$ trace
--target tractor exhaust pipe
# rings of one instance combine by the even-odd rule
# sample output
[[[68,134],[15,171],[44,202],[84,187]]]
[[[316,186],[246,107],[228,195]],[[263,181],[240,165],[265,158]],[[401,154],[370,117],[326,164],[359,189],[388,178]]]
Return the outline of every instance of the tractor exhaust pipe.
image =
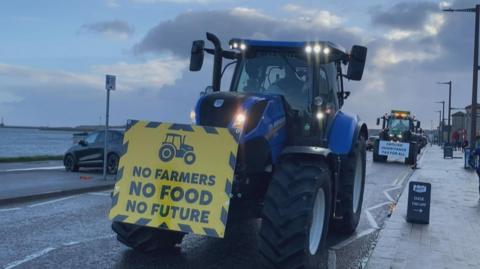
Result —
[[[212,84],[213,91],[220,91],[221,81],[222,58],[222,51],[221,43],[218,37],[215,35],[211,33],[207,32],[206,34],[207,40],[209,40],[214,46],[214,63],[213,67]]]

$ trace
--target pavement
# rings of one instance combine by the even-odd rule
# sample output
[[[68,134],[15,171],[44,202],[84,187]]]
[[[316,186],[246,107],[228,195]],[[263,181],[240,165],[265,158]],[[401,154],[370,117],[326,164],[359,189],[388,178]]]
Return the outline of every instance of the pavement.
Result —
[[[45,162],[19,163],[0,164],[0,183],[2,187],[0,190],[0,205],[30,200],[75,194],[79,193],[112,189],[115,182],[115,175],[108,176],[107,180],[103,179],[102,171],[97,169],[81,170],[78,172],[66,172],[63,167],[61,162],[56,162],[49,161]]]
[[[107,217],[111,204],[110,191],[96,191],[58,197],[52,197],[18,202],[0,205],[0,268],[16,269],[27,268],[173,268],[228,268],[233,269],[258,268],[258,232],[261,221],[256,219],[227,224],[226,238],[218,239],[190,234],[185,237],[177,252],[146,254],[133,251],[117,241],[110,227],[111,223]],[[333,233],[329,234],[323,256],[323,265],[319,268],[340,269],[359,268],[369,256],[378,236],[379,229],[388,218],[390,206],[395,203],[413,170],[402,162],[373,163],[370,151],[367,156],[367,175],[361,220],[355,234],[344,236]],[[101,177],[101,171],[93,171],[83,170],[79,173],[68,173],[61,169],[7,172],[0,172],[0,182],[7,176],[21,180],[24,178],[41,178],[46,180],[50,177],[65,181],[79,181],[79,175],[90,175]],[[36,164],[37,168],[44,166]]]
[[[391,217],[386,221],[383,229],[380,233],[378,241],[366,265],[366,269],[405,268],[413,269],[418,268],[480,268],[480,220],[479,181],[474,171],[463,169],[463,160],[460,152],[454,152],[455,159],[443,159],[443,152],[439,146],[428,147],[427,151],[419,163],[419,167],[409,180],[431,183],[431,193],[430,224],[413,224],[406,221],[408,190],[403,192]]]

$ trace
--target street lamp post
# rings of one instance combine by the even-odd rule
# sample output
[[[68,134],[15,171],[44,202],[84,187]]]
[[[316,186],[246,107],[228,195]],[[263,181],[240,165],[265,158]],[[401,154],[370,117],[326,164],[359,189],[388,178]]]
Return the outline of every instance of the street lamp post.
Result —
[[[441,129],[442,123],[441,115],[442,111],[440,110],[435,111],[439,113],[439,124],[438,139],[438,143],[441,144],[441,133],[442,133]]]
[[[444,116],[445,112],[445,101],[439,101],[434,103],[437,103],[442,104],[442,116],[441,120],[442,118],[441,125],[441,141],[443,145],[444,140],[443,138],[444,130],[445,114]]]
[[[449,93],[448,110],[448,123],[447,128],[448,126],[448,135],[447,140],[448,144],[450,144],[451,134],[451,108],[451,97],[452,81],[447,81],[449,82],[437,82],[437,84],[448,84],[449,86]]]
[[[475,8],[459,9],[455,9],[449,8],[442,11],[451,12],[475,12],[475,25],[474,48],[473,71],[472,90],[471,119],[470,142],[471,147],[475,147],[476,143],[476,128],[477,106],[477,94],[478,72],[478,58],[479,24],[480,10],[480,6],[478,3]]]

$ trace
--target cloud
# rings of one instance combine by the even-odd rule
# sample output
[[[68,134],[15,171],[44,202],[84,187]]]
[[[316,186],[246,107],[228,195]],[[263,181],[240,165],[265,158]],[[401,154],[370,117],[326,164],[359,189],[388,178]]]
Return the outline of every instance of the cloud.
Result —
[[[108,37],[112,37],[122,39],[126,39],[134,33],[134,28],[124,21],[120,20],[113,20],[111,21],[107,21],[85,24],[80,27],[80,32],[87,32],[104,35]],[[117,2],[112,2],[115,3]]]
[[[206,4],[214,2],[220,2],[223,0],[130,0],[135,3],[146,4],[165,3],[175,3],[182,4],[193,3]]]
[[[369,36],[359,32],[358,28],[350,28],[342,26],[342,21],[338,16],[322,10],[308,10],[302,7],[294,5],[288,5],[283,8],[291,11],[287,17],[273,17],[255,9],[239,7],[226,10],[202,11],[189,12],[180,14],[172,20],[164,21],[153,27],[141,41],[135,45],[133,49],[135,53],[140,54],[150,53],[159,54],[170,52],[183,57],[188,57],[192,40],[197,39],[204,39],[204,34],[208,31],[217,34],[224,44],[232,37],[283,40],[330,40],[346,46],[363,42]]]
[[[108,7],[112,8],[116,8],[120,6],[119,2],[117,1],[119,0],[105,0],[106,3]]]
[[[377,7],[372,10],[372,21],[374,24],[393,28],[415,30],[424,26],[428,18],[430,13],[439,11],[439,4],[432,2],[399,2],[387,9]]]
[[[144,63],[136,64],[130,64],[123,62],[111,65],[102,65],[93,67],[93,71],[96,73],[106,74],[107,73],[116,75],[118,88],[121,90],[123,89],[129,91],[148,88],[158,89],[170,85],[174,85],[177,80],[181,78],[182,72],[187,66],[187,61],[171,58],[163,59],[150,60]]]
[[[121,91],[136,91],[144,89],[158,90],[166,86],[173,85],[175,81],[181,78],[182,72],[187,66],[187,61],[173,58],[163,58],[161,59],[150,60],[143,63],[128,63],[122,62],[110,65],[102,65],[92,66],[88,72],[80,73],[51,70],[38,69],[24,66],[4,64],[0,62],[0,76],[15,81],[14,84],[29,85],[34,88],[39,85],[46,86],[63,86],[65,90],[73,86],[81,86],[94,89],[104,89],[104,75],[108,73],[117,76],[117,89]]]
[[[5,104],[17,103],[23,100],[23,98],[21,97],[6,91],[0,91],[0,105]]]
[[[77,84],[86,85],[90,87],[99,87],[101,84],[98,78],[90,74],[86,74],[61,71],[56,71],[40,69],[25,66],[0,63],[0,75],[8,79],[15,79],[16,83],[22,84],[27,83],[35,83],[55,85],[68,85]]]

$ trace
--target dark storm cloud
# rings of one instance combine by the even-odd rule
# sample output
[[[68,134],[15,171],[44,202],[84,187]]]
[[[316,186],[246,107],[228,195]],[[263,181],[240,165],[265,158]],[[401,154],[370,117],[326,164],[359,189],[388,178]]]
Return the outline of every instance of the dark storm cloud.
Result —
[[[385,8],[377,7],[372,10],[372,22],[377,25],[380,25],[395,28],[410,29],[414,30],[419,28],[423,26],[430,13],[439,11],[438,3],[430,2],[400,2],[386,9]]]
[[[260,13],[254,10],[238,8],[230,10],[189,12],[181,14],[172,20],[162,22],[151,29],[141,42],[134,46],[134,52],[138,54],[147,53],[161,53],[167,51],[183,57],[189,55],[192,40],[197,39],[205,39],[205,32],[209,31],[219,36],[224,46],[229,39],[234,37],[281,40],[331,40],[339,43],[345,46],[350,46],[354,43],[358,43],[362,40],[360,35],[343,27],[337,26],[328,27],[324,25],[315,25],[315,20],[294,20],[273,18]]]
[[[134,28],[124,21],[120,20],[114,20],[110,21],[105,21],[86,24],[82,25],[80,29],[81,33],[82,31],[102,34],[107,34],[116,35],[122,37],[128,37],[134,33]]]

